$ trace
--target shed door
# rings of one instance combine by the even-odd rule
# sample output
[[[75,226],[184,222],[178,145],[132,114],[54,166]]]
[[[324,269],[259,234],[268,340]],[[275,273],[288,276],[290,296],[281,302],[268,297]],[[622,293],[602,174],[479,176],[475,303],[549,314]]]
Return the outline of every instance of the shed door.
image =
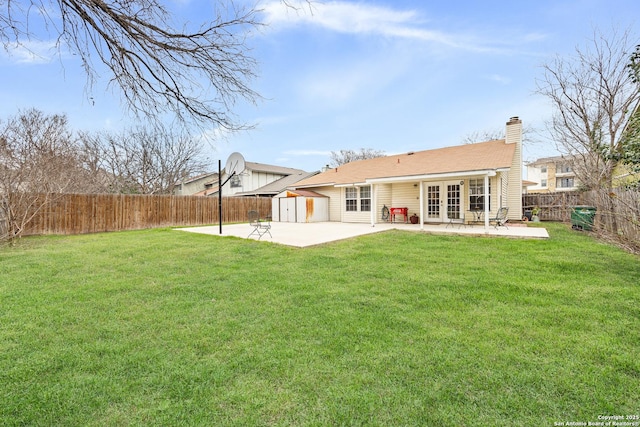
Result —
[[[289,197],[285,198],[280,198],[280,222],[296,222],[296,197]]]

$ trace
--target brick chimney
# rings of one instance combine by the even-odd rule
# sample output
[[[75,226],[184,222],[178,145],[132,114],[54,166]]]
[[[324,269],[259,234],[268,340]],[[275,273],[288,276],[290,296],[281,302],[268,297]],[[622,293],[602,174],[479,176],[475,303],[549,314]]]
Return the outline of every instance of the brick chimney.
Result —
[[[505,141],[506,144],[514,144],[516,145],[511,167],[508,176],[508,180],[507,203],[509,207],[509,219],[514,220],[520,220],[522,217],[522,121],[516,116],[510,118],[506,124]]]

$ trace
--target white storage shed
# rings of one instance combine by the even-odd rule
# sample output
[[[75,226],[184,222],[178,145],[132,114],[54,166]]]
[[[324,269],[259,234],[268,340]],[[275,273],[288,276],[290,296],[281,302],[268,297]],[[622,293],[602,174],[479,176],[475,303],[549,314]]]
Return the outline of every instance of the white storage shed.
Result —
[[[329,197],[323,195],[312,191],[304,190],[286,190],[276,195],[272,200],[272,220],[278,222],[294,222],[301,223],[329,221]]]

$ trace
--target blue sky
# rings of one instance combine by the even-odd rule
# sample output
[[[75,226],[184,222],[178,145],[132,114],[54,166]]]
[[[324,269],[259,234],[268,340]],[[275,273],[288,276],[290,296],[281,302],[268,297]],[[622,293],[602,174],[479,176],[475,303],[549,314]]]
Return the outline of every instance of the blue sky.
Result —
[[[526,126],[542,131],[551,113],[549,102],[534,93],[536,78],[541,77],[540,65],[557,55],[571,55],[577,45],[585,46],[596,28],[605,33],[631,29],[635,37],[640,4],[637,0],[605,1],[538,1],[534,2],[480,1],[429,2],[422,0],[318,1],[297,11],[279,1],[260,1],[261,17],[268,25],[252,34],[248,41],[259,64],[258,77],[251,85],[265,98],[256,105],[239,102],[234,111],[239,120],[257,125],[252,131],[229,135],[207,147],[207,155],[216,166],[218,158],[224,163],[230,152],[241,152],[247,160],[316,171],[329,162],[329,152],[344,149],[374,148],[391,154],[457,145],[474,132],[502,130],[510,116],[519,116]],[[49,113],[66,113],[74,129],[93,130],[116,130],[128,122],[116,91],[107,88],[108,76],[105,72],[89,94],[85,85],[86,79],[77,60],[70,55],[52,56],[48,39],[34,40],[31,48],[43,52],[37,60],[18,51],[0,52],[0,119],[16,114],[18,110],[34,107]],[[182,0],[170,5],[181,13],[175,20],[198,20],[212,13],[212,2]],[[529,160],[557,153],[552,142],[544,140],[524,147],[524,159]]]

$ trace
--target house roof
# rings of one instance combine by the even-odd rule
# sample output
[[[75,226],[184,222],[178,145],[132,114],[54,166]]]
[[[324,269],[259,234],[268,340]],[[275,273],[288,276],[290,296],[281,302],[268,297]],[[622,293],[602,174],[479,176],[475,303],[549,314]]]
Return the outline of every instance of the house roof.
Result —
[[[256,171],[265,172],[283,175],[291,175],[300,173],[305,171],[298,169],[285,167],[273,165],[264,164],[255,162],[249,162],[245,162],[246,169],[250,169]]]
[[[493,140],[481,143],[463,145],[387,156],[348,163],[296,183],[295,188],[331,185],[344,185],[364,183],[368,180],[420,177],[427,175],[477,172],[510,168],[517,144],[506,144],[504,140]]]
[[[568,160],[565,156],[553,156],[551,157],[542,157],[531,162],[527,163],[527,166],[535,166],[546,165],[550,163],[554,163]]]
[[[219,188],[218,186],[212,188],[203,190],[192,195],[195,196],[208,196],[219,193],[218,192]]]
[[[310,172],[298,171],[298,172],[281,178],[266,185],[251,191],[235,193],[236,196],[240,196],[263,195],[267,196],[271,195],[275,195],[283,191],[288,187],[293,185],[301,180],[314,175],[319,172]]]
[[[209,172],[201,174],[200,174],[196,176],[187,178],[178,182],[178,184],[188,184],[195,181],[200,180],[214,176],[216,176],[215,177],[217,181],[217,172]]]

